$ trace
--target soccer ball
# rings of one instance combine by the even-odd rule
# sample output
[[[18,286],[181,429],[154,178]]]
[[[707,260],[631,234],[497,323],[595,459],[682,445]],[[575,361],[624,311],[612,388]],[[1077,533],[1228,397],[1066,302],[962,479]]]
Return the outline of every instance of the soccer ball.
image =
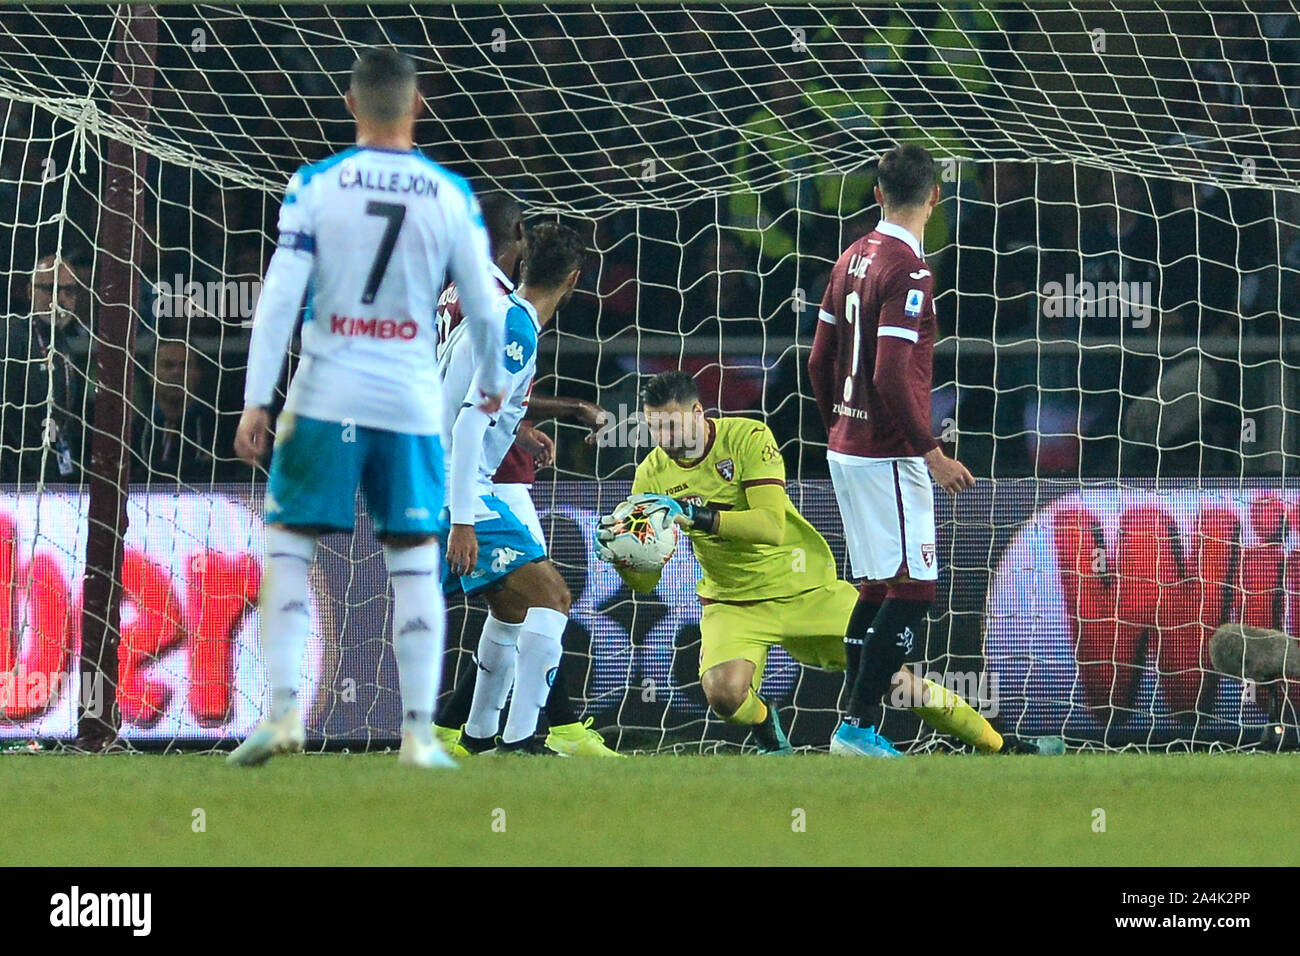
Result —
[[[613,510],[614,521],[611,528],[615,536],[606,545],[615,555],[615,565],[636,572],[660,570],[671,558],[678,543],[678,529],[668,508],[651,504],[624,501]]]

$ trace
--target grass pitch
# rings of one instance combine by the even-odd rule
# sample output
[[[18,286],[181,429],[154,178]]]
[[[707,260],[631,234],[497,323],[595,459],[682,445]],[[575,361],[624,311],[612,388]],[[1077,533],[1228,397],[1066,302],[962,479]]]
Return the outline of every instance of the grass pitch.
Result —
[[[523,758],[466,760],[459,772],[423,772],[400,767],[392,754],[283,756],[258,769],[228,768],[223,755],[11,756],[0,758],[0,805],[5,807],[5,839],[0,845],[0,865],[253,865],[770,864],[1294,865],[1300,862],[1300,822],[1291,810],[1300,781],[1300,757],[1281,755],[1068,755],[1055,758],[930,755],[883,762],[804,754],[790,758],[662,756],[609,760]],[[1097,810],[1104,810],[1105,832],[1096,832]]]

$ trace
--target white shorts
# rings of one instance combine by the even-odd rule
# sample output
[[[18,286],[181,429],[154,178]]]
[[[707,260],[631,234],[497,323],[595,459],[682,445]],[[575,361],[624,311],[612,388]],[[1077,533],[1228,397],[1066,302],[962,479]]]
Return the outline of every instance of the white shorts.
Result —
[[[494,483],[492,493],[507,504],[513,513],[525,526],[545,551],[546,545],[544,533],[530,491],[530,485],[515,483]]]
[[[853,578],[877,581],[891,579],[903,574],[917,581],[935,581],[938,576],[933,488],[927,467],[921,457],[881,458],[861,458],[828,451],[827,458],[835,494],[843,522]]]

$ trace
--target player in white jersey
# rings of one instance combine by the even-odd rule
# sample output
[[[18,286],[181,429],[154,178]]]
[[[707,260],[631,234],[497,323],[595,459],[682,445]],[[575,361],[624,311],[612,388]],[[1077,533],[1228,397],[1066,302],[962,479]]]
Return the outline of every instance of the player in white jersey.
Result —
[[[507,381],[499,360],[505,335],[494,306],[487,240],[476,200],[465,181],[436,165],[413,148],[414,121],[421,104],[413,61],[392,49],[363,52],[353,68],[346,102],[357,122],[357,146],[301,170],[290,180],[279,219],[280,236],[254,317],[243,413],[234,444],[242,460],[257,465],[267,450],[270,407],[301,302],[308,297],[302,332],[302,357],[277,424],[266,498],[266,557],[259,598],[259,623],[271,691],[270,714],[229,758],[233,764],[259,764],[278,752],[301,749],[306,735],[296,696],[309,622],[308,572],[319,533],[353,529],[356,487],[360,486],[383,548],[394,592],[393,631],[403,709],[401,762],[418,766],[456,766],[430,731],[445,633],[444,605],[438,586],[437,518],[443,505],[442,398],[435,356],[435,305],[448,268],[463,292],[467,314],[465,362],[479,369],[475,390],[455,396],[495,414]]]
[[[479,644],[480,669],[474,693],[475,708],[491,710],[487,725],[496,728],[514,677],[514,692],[496,753],[551,754],[534,736],[539,715],[560,660],[571,596],[561,576],[546,556],[545,547],[506,502],[494,494],[493,477],[515,439],[515,433],[525,416],[541,330],[573,293],[586,252],[580,236],[567,227],[544,222],[531,230],[519,288],[497,301],[505,317],[506,341],[499,361],[511,379],[502,407],[496,416],[485,413],[472,402],[482,373],[468,361],[464,323],[453,329],[440,354],[449,438],[450,504],[441,517],[446,534],[444,590],[484,595],[493,619],[510,626]],[[490,749],[493,739],[462,735],[463,744],[477,753]]]
[[[550,438],[530,423],[550,418],[572,421],[589,428],[588,442],[594,442],[609,414],[597,405],[572,397],[539,395],[530,391],[525,417],[507,454],[494,475],[492,490],[545,548],[546,540],[531,492],[536,467],[544,467],[553,460],[554,446]],[[433,730],[449,753],[459,757],[473,754],[460,739],[464,728],[476,739],[493,742],[499,730],[500,706],[493,707],[480,693],[478,706],[474,706],[474,693],[483,663],[475,652],[470,668],[455,682],[455,691],[441,703]],[[546,747],[571,756],[619,756],[592,727],[593,717],[580,722],[568,688],[571,683],[566,673],[573,658],[562,654],[544,706],[547,725]],[[528,242],[521,205],[505,192],[485,192],[479,196],[494,263],[493,274],[500,296],[516,291],[513,279],[527,253]],[[454,283],[447,286],[439,300],[438,316],[440,352],[464,318],[458,291]],[[473,647],[489,642],[515,646],[520,625],[501,622],[489,613]],[[515,660],[506,656],[507,684],[513,683]]]

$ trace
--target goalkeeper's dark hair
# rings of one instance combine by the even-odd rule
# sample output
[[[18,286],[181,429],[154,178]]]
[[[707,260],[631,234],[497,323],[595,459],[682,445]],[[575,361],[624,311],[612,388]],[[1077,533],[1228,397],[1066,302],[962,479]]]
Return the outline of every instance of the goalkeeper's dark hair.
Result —
[[[673,404],[689,406],[700,400],[699,387],[691,375],[681,370],[671,370],[653,376],[641,389],[641,399],[643,407],[661,408]]]
[[[892,148],[880,158],[877,169],[877,182],[888,205],[894,207],[922,205],[930,198],[936,179],[936,165],[932,154],[926,149],[917,145],[903,145]]]
[[[505,191],[494,190],[481,194],[478,198],[494,257],[503,246],[515,240],[518,228],[523,218],[522,205]]]
[[[392,123],[406,116],[410,111],[412,93],[415,87],[417,72],[414,61],[407,55],[393,48],[373,48],[361,52],[352,69],[350,86],[357,111],[369,119],[382,123]]]
[[[525,284],[544,289],[552,289],[560,286],[571,272],[582,267],[586,257],[586,245],[580,234],[570,227],[558,223],[543,222],[532,227],[528,232],[528,251],[521,270],[521,280]]]

